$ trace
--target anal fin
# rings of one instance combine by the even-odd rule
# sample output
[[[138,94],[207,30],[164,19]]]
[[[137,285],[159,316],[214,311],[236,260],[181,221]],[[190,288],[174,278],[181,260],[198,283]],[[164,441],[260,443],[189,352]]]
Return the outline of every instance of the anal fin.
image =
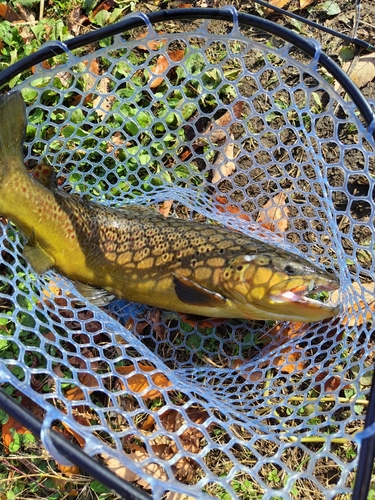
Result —
[[[227,299],[220,294],[212,291],[183,276],[178,276],[174,274],[173,279],[176,294],[179,300],[187,304],[199,306],[216,308],[226,303]]]
[[[34,271],[38,274],[43,274],[54,266],[55,262],[54,258],[42,249],[37,242],[34,229],[28,241],[24,247],[22,254]]]

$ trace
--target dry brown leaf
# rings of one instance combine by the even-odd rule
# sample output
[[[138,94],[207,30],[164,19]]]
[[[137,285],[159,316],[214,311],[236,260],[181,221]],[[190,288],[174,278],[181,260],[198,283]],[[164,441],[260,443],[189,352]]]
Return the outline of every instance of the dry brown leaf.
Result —
[[[281,351],[283,355],[275,357],[272,361],[272,367],[280,367],[280,372],[290,374],[299,372],[303,370],[305,365],[304,361],[300,361],[302,354],[301,352],[290,352],[294,349],[292,346],[288,346]]]
[[[285,203],[286,199],[286,194],[282,192],[274,196],[264,205],[259,213],[257,218],[257,222],[260,222],[263,227],[272,231],[281,232],[285,232],[289,224],[288,219],[288,208]]]
[[[0,17],[4,18],[7,21],[11,23],[23,20],[21,16],[10,7],[10,6],[3,3],[0,3]]]
[[[374,54],[368,54],[359,58],[356,63],[352,64],[352,61],[349,61],[343,64],[342,70],[347,73],[349,70],[349,76],[354,83],[360,88],[364,87],[364,86],[375,78],[375,58]]]
[[[110,470],[114,472],[120,477],[126,481],[133,482],[137,481],[140,477],[139,475],[123,465],[115,458],[110,458],[107,454],[102,454],[103,459]],[[139,462],[143,460],[148,457],[147,452],[141,447],[133,444],[131,453],[125,455],[136,462]]]
[[[206,318],[198,316],[190,315],[179,313],[181,320],[186,323],[193,327],[206,328],[213,328],[218,326],[227,322],[227,319],[223,318]]]
[[[303,337],[309,327],[309,324],[303,323],[291,323],[289,324],[278,324],[271,329],[267,334],[262,337],[262,341],[270,342],[277,337],[277,342],[263,348],[260,354],[266,361],[253,365],[248,366],[244,371],[240,370],[240,375],[244,378],[253,382],[257,382],[264,378],[264,373],[258,369],[278,368],[281,372],[290,374],[301,371],[304,367],[304,360],[301,360],[302,353],[294,351],[292,346],[288,346],[280,350],[281,354],[275,355],[275,351],[281,346],[292,339],[296,338]],[[236,368],[240,368],[245,362],[245,360],[238,358],[231,363],[231,367]]]
[[[164,201],[159,207],[159,212],[166,217],[169,215],[173,202],[173,200],[166,200],[168,201]]]
[[[147,378],[143,375],[139,373],[137,373],[127,379],[127,384],[132,392],[137,393],[142,392],[149,387],[149,383]],[[152,382],[157,386],[163,388],[168,387],[172,385],[165,375],[161,373],[155,373],[151,375]],[[153,399],[161,396],[161,392],[156,389],[150,389],[146,394],[142,395],[142,399]],[[127,366],[117,367],[116,370],[120,375],[127,375],[135,370],[134,364],[131,366]],[[154,371],[156,367],[140,364],[138,364],[138,368],[143,371],[146,372]],[[126,387],[123,383],[124,389]]]
[[[276,7],[280,8],[284,8],[291,0],[269,0],[269,2],[268,3]],[[268,8],[267,10],[266,8],[264,15],[267,16],[275,12],[272,9]]]
[[[68,25],[69,31],[72,31],[76,37],[79,33],[83,24],[85,24],[89,23],[89,19],[86,15],[82,14],[82,12],[81,7],[74,7],[70,12],[68,18]]]
[[[80,473],[79,470],[78,466],[74,465],[68,466],[62,465],[57,463],[57,466],[60,471],[61,472],[66,475],[69,476],[73,475],[77,475]]]
[[[269,343],[277,337],[278,337],[277,346],[282,345],[292,339],[302,337],[306,332],[309,327],[309,323],[294,322],[296,323],[284,324],[277,324],[269,331],[264,335],[263,334],[262,340]]]
[[[146,489],[150,489],[149,483],[142,479],[141,479],[139,475],[121,464],[117,459],[108,457],[110,456],[103,454],[102,455],[107,466],[120,477],[125,480],[130,482],[134,482]],[[135,462],[141,462],[149,456],[146,450],[140,446],[132,443],[131,448],[131,452],[126,455],[127,457]],[[163,467],[159,464],[155,463],[145,465],[144,470],[145,471],[156,478],[167,481],[168,477]]]
[[[9,454],[9,447],[13,440],[13,435],[11,431],[13,429],[18,434],[32,434],[29,430],[11,416],[9,416],[8,421],[2,425],[2,439],[4,447],[5,452]]]
[[[83,449],[86,443],[85,439],[79,434],[72,429],[66,424],[63,421],[62,424],[66,431],[70,434],[74,436],[78,443]],[[89,419],[75,412],[73,417],[75,421],[84,426],[85,426],[89,427],[91,424]]]
[[[180,429],[180,428],[183,424],[183,418],[181,414],[181,413],[176,410],[171,409],[167,409],[161,416],[160,414],[160,420],[163,426],[163,428],[169,432],[175,432]]]
[[[150,68],[153,74],[160,75],[165,72],[168,68],[170,64],[166,56],[162,54],[158,57],[156,65]],[[178,62],[182,60],[185,54],[185,50],[181,49],[180,50],[168,51],[168,55],[171,60],[175,62]],[[151,89],[158,87],[162,83],[165,78],[162,77],[152,79],[149,85]]]
[[[306,8],[315,2],[317,0],[299,0],[300,8],[302,10]]]
[[[340,319],[340,323],[341,325],[350,327],[363,325],[362,324],[373,319],[375,311],[375,283],[370,283],[364,284],[357,282],[353,282],[351,285],[351,289],[356,293],[358,293],[358,303],[354,302],[348,309]],[[340,298],[340,290],[336,290],[330,295],[331,300],[335,303],[339,302]],[[364,302],[361,297],[362,292],[364,295]],[[367,304],[369,310],[364,311],[366,307]]]
[[[115,6],[115,1],[113,0],[105,0],[97,6],[93,12],[92,11],[91,16],[92,20],[97,14],[99,12],[103,10],[105,10],[107,11],[114,6]]]
[[[112,105],[115,100],[114,96],[108,93],[110,88],[110,79],[106,77],[102,77],[99,83],[98,89],[101,94],[107,94],[107,96],[103,98],[103,95],[98,95],[92,102],[93,108],[99,117],[103,118],[107,116],[109,111],[111,110]]]
[[[148,49],[156,51],[163,47],[165,44],[166,46],[167,40],[165,39],[160,39],[156,40],[151,40],[147,42],[147,47],[143,45],[139,45],[138,48],[142,50],[148,50]],[[136,39],[139,40],[144,38],[148,36],[148,32],[146,31],[138,36]],[[161,31],[157,34],[161,35],[166,32]]]
[[[99,385],[97,380],[95,376],[89,373],[79,373],[78,377],[81,384],[92,389],[90,392]],[[66,390],[64,394],[67,399],[73,401],[80,401],[85,399],[85,395],[80,387],[77,386]]]
[[[220,152],[215,162],[215,165],[222,163],[219,168],[215,168],[213,172],[212,181],[210,181],[214,184],[223,179],[223,177],[228,177],[236,170],[236,166],[234,162],[229,160],[235,159],[237,155],[235,152],[235,143],[230,143],[225,147],[224,152],[227,159],[223,164],[224,155]]]
[[[333,376],[328,379],[327,380],[324,385],[324,390],[326,393],[329,392],[334,392],[340,387],[342,380],[340,376]]]
[[[241,211],[239,207],[235,205],[232,205],[228,203],[228,199],[224,196],[218,196],[217,195],[216,200],[220,205],[215,205],[215,206],[219,212],[223,213],[228,212],[232,214],[238,214],[238,217],[249,222],[251,222],[251,220],[250,216],[245,213],[241,213]],[[224,207],[220,206],[224,204]]]
[[[167,493],[165,497],[165,500],[196,500],[196,498],[184,494],[173,492],[171,492],[171,491]]]

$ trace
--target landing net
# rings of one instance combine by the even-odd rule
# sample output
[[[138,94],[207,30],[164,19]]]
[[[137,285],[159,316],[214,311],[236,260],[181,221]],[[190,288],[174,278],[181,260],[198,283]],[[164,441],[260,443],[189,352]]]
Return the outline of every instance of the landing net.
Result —
[[[134,202],[165,210],[171,216],[222,224],[295,251],[332,270],[340,277],[341,289],[332,299],[342,304],[342,314],[333,320],[307,325],[231,320],[221,324],[203,323],[196,325],[180,314],[117,300],[102,310],[85,300],[68,280],[53,272],[37,277],[21,256],[25,237],[5,220],[1,232],[1,347],[0,380],[9,393],[12,388],[35,402],[34,412],[44,417],[43,443],[58,462],[65,462],[51,444],[45,431],[58,420],[88,455],[96,457],[127,480],[160,498],[183,492],[193,498],[305,498],[341,498],[352,489],[358,449],[354,436],[363,425],[371,379],[374,350],[373,308],[374,304],[374,153],[370,110],[356,93],[350,94],[325,57],[319,45],[258,19],[227,10],[223,20],[176,20],[190,13],[160,18],[154,24],[144,15],[134,15],[120,32],[117,25],[104,31],[98,47],[54,45],[58,54],[35,66],[33,74],[17,86],[26,101],[29,121],[25,146],[27,168],[43,162],[55,166],[59,188],[115,207]]]

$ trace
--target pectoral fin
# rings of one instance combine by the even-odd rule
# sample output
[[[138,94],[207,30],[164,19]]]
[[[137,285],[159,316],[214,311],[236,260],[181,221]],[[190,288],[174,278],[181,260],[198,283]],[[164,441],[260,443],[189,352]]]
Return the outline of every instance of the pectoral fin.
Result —
[[[172,275],[176,294],[180,301],[184,302],[184,303],[193,305],[216,308],[226,303],[226,298],[220,294],[212,291],[183,276]]]
[[[86,298],[93,304],[99,307],[103,307],[107,305],[112,301],[113,301],[116,296],[107,291],[103,289],[97,288],[83,283],[79,281],[75,281],[74,284],[77,290]]]
[[[54,258],[42,249],[37,242],[34,231],[34,229],[28,241],[24,247],[22,254],[34,271],[38,274],[43,274],[54,266],[55,262]]]

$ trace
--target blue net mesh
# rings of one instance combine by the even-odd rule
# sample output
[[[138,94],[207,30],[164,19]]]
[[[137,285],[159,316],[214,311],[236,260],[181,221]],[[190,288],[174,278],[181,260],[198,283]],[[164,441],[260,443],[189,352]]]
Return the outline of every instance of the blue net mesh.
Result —
[[[95,52],[75,51],[36,67],[33,75],[18,85],[26,102],[29,121],[25,146],[27,167],[45,163],[55,166],[59,188],[113,206],[135,203],[168,209],[170,216],[219,223],[283,246],[337,271],[342,288],[331,300],[342,303],[342,315],[331,320],[307,325],[275,324],[237,320],[199,325],[176,313],[116,300],[104,309],[87,302],[67,279],[53,272],[37,277],[21,256],[25,237],[5,220],[1,232],[2,300],[0,347],[14,356],[0,361],[0,380],[18,389],[46,411],[45,430],[57,419],[71,430],[89,455],[100,457],[109,468],[160,497],[182,492],[194,498],[257,495],[265,499],[292,498],[343,498],[351,489],[356,461],[355,433],[363,426],[374,348],[372,309],[374,299],[374,143],[357,108],[343,93],[332,75],[318,63],[319,46],[314,59],[281,39],[236,24],[230,33],[221,34],[223,26],[209,20],[161,25],[157,29],[137,30],[106,39]],[[43,433],[44,444],[57,461],[64,462]]]

